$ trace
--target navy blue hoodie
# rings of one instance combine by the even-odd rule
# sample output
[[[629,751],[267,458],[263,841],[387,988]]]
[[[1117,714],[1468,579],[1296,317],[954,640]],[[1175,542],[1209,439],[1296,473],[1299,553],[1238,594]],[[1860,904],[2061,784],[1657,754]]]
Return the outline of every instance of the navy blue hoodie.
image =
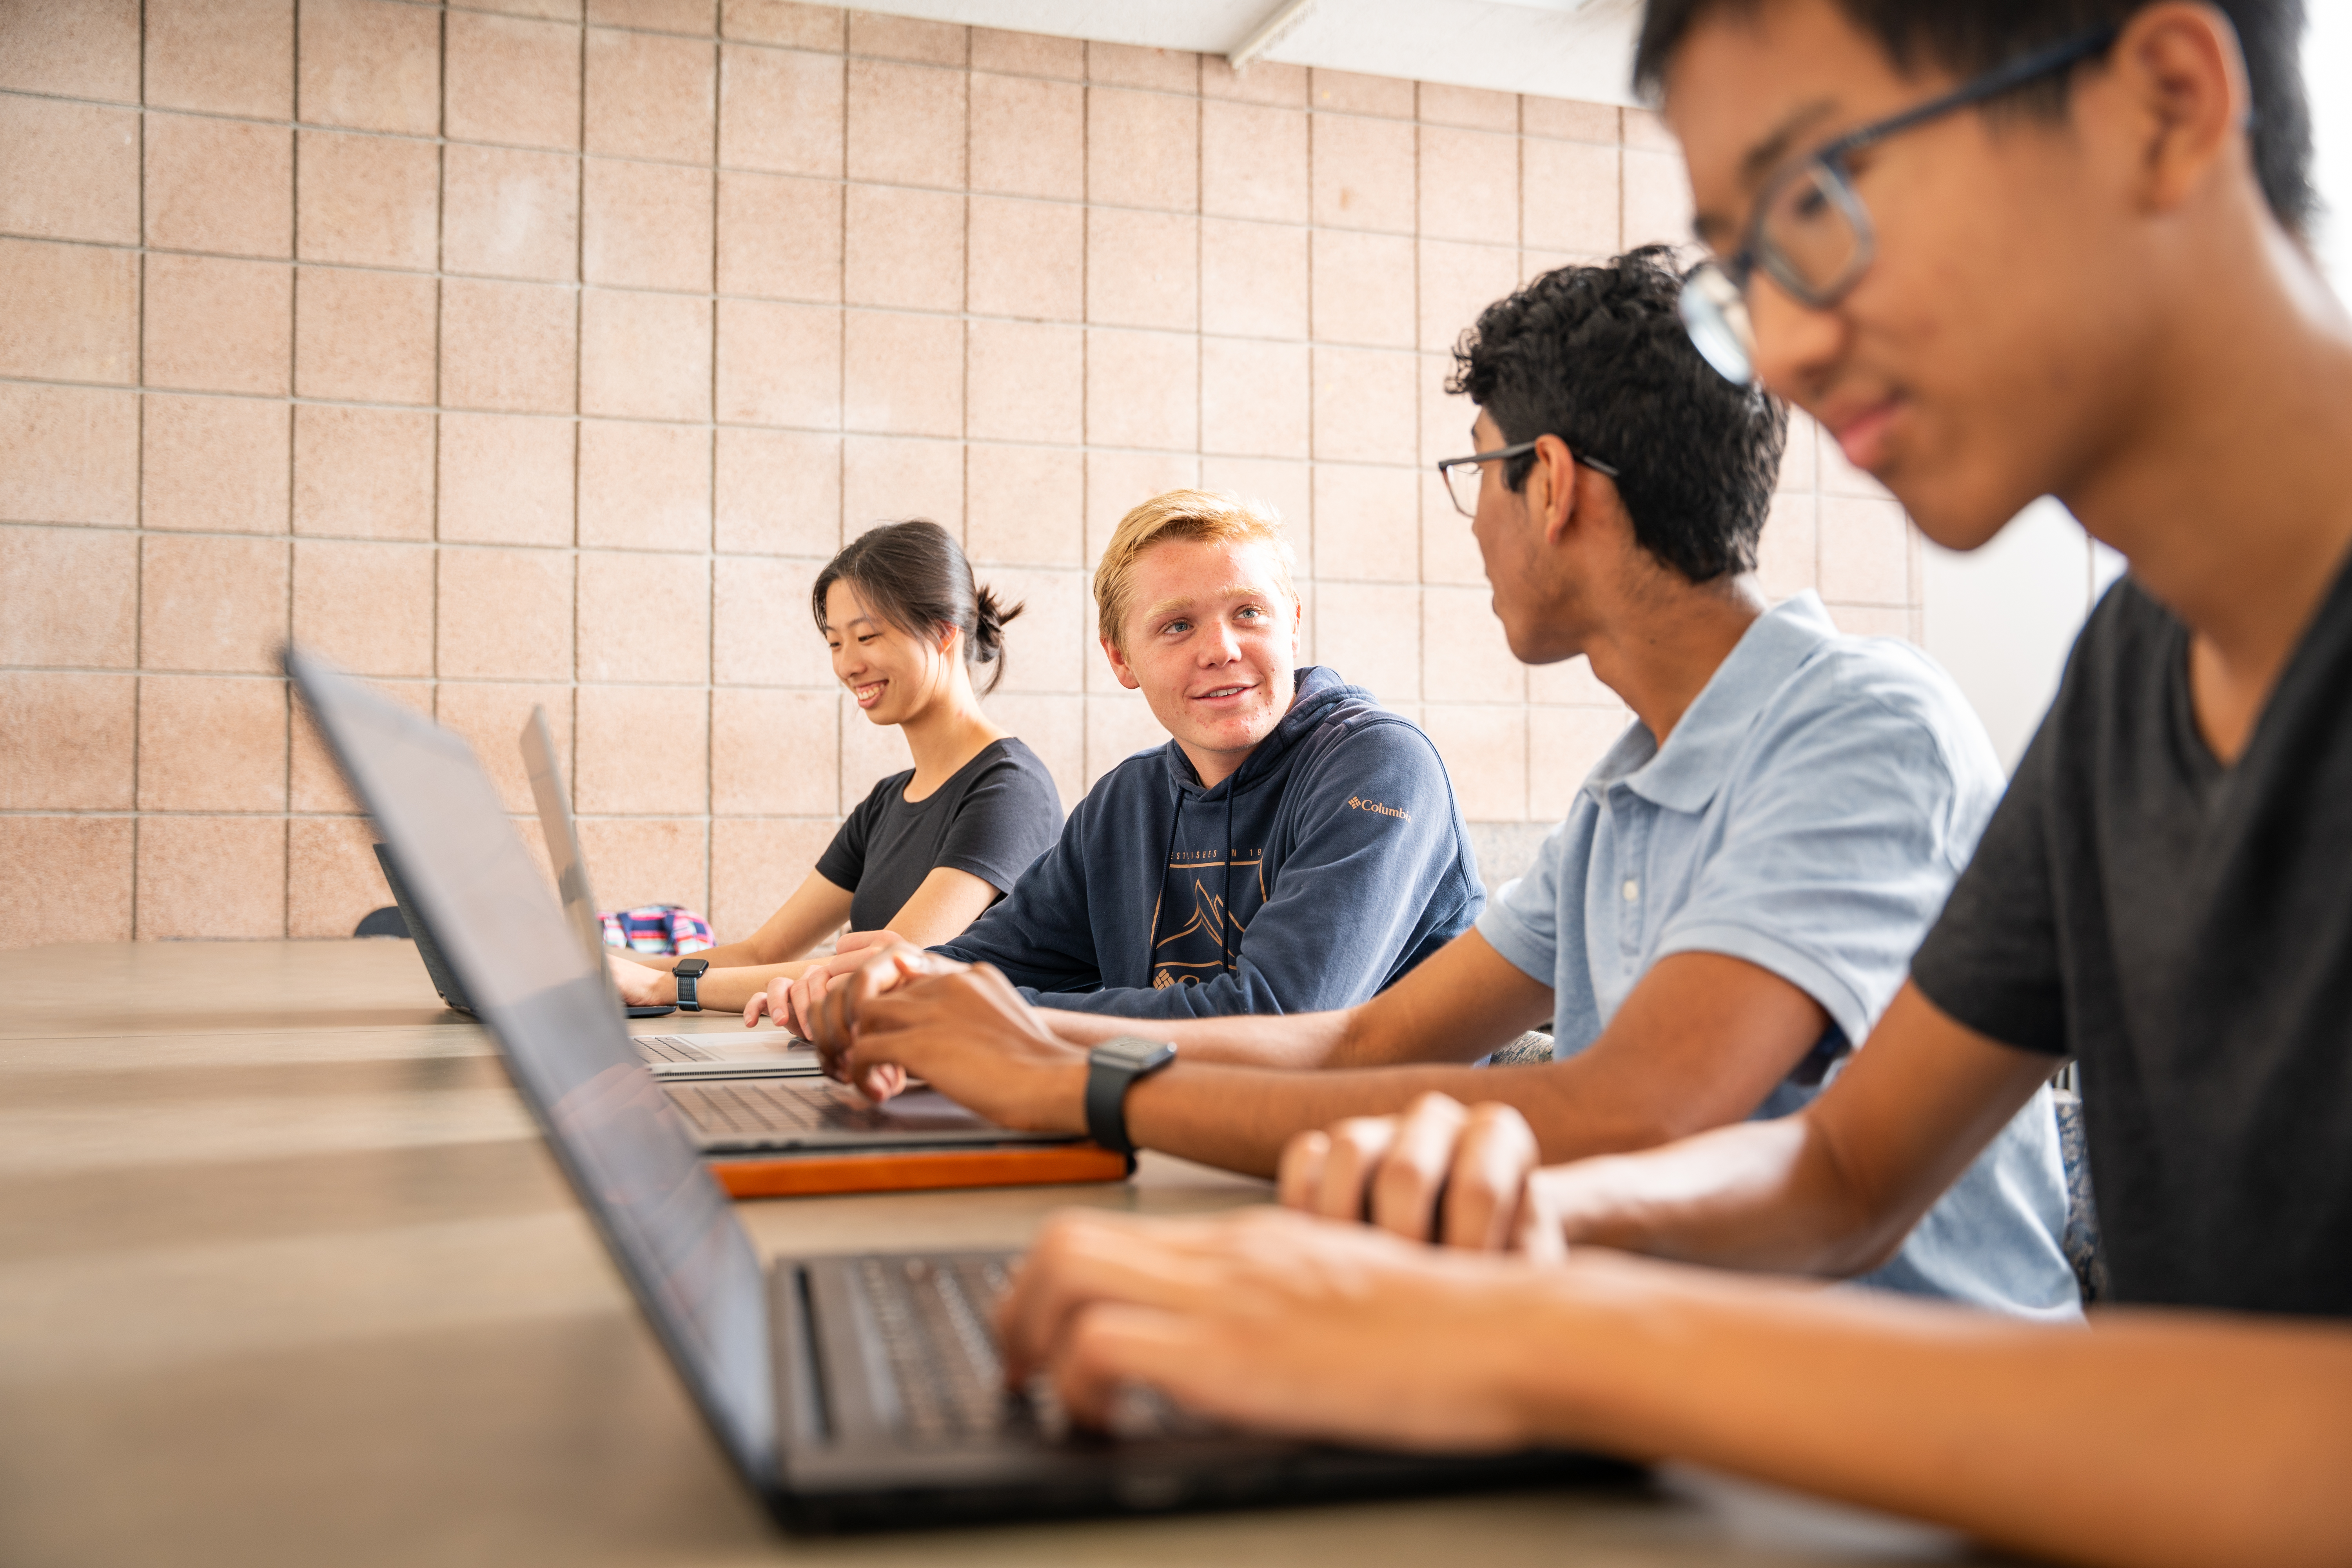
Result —
[[[1099,781],[1070,815],[1057,841],[1022,875],[1006,897],[940,952],[998,966],[1034,1003],[1146,1018],[1304,1012],[1349,1006],[1370,998],[1474,922],[1485,900],[1465,822],[1437,750],[1422,730],[1325,668],[1299,668],[1291,710],[1232,776],[1208,789],[1175,742],[1130,757]]]

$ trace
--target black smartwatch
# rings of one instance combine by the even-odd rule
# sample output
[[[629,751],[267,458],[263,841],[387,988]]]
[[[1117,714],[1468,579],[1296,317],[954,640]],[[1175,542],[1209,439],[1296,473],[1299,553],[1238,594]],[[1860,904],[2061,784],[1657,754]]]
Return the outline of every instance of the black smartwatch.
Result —
[[[1124,1104],[1132,1083],[1171,1064],[1178,1054],[1175,1044],[1130,1036],[1115,1038],[1091,1049],[1085,1100],[1086,1121],[1090,1137],[1100,1145],[1118,1154],[1132,1154],[1135,1149],[1128,1135]]]
[[[702,1010],[697,995],[697,981],[710,967],[709,960],[699,957],[692,957],[678,961],[672,972],[676,982],[677,1004],[682,1010],[694,1013]]]

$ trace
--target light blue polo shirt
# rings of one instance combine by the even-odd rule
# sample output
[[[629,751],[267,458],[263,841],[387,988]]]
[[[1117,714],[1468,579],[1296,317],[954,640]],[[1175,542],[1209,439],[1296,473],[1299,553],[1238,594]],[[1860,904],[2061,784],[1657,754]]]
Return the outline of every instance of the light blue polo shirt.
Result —
[[[1790,1114],[1811,1100],[1889,1003],[2005,786],[1984,729],[1950,679],[1919,650],[1901,642],[1839,634],[1815,594],[1806,593],[1757,619],[1661,746],[1636,721],[1598,763],[1527,875],[1501,889],[1476,928],[1508,962],[1555,990],[1555,1056],[1571,1057],[1596,1039],[1638,980],[1663,956],[1692,951],[1729,954],[1774,973],[1816,999],[1833,1022],[1820,1045],[1754,1113],[1759,1119]],[[2037,1317],[2075,1318],[2078,1288],[2061,1247],[2067,1205],[2053,1105],[2046,1089],[2023,1109],[1867,1283]]]

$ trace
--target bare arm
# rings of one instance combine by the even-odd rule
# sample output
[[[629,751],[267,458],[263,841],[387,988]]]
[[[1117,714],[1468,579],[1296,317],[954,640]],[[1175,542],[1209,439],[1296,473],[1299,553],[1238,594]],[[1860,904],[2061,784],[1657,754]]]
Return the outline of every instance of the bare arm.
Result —
[[[698,954],[709,960],[712,970],[770,965],[802,958],[848,920],[853,892],[839,888],[813,868],[792,896],[749,938],[724,943]],[[667,971],[675,967],[679,954],[631,954],[631,960],[647,967]]]
[[[1487,1448],[1546,1441],[1698,1462],[1832,1497],[1931,1520],[2037,1557],[2157,1568],[2216,1563],[2339,1563],[2352,1555],[2352,1333],[2336,1324],[2178,1312],[2102,1312],[2090,1331],[2016,1323],[1951,1307],[1738,1278],[1594,1251],[1558,1267],[1431,1250],[1362,1228],[1257,1212],[1176,1222],[1095,1215],[1060,1218],[1043,1236],[1006,1303],[1002,1326],[1011,1375],[1048,1369],[1074,1413],[1098,1419],[1122,1381],[1147,1382],[1197,1410],[1264,1429],[1408,1447]]]

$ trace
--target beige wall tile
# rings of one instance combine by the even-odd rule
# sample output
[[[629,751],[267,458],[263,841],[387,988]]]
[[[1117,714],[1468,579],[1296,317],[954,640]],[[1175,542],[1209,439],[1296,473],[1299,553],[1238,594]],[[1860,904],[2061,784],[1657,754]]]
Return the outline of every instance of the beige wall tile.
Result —
[[[715,197],[712,174],[709,170],[591,157],[584,161],[583,185],[583,272],[586,282],[701,292],[712,288]]]
[[[849,303],[933,310],[961,310],[965,297],[965,197],[960,194],[855,184],[847,186],[843,293]]]
[[[830,557],[841,544],[841,456],[839,437],[721,427],[716,440],[715,544],[719,552]]]
[[[845,47],[845,14],[842,8],[798,3],[794,0],[722,0],[720,28],[725,37],[838,53]]]
[[[430,540],[434,534],[436,442],[432,414],[304,405],[294,408],[292,526],[298,534],[409,540]]]
[[[129,676],[12,671],[0,673],[0,809],[122,810],[130,808],[133,799],[135,681]]]
[[[715,820],[711,826],[711,921],[722,941],[750,936],[802,883],[837,830],[829,798],[824,820]],[[808,765],[830,780],[834,773],[831,760]]]
[[[963,377],[957,373],[963,357],[964,323],[956,319],[852,310],[845,313],[843,359],[843,424],[848,429],[892,434],[961,437],[964,417]]]
[[[578,561],[577,675],[582,681],[659,681],[708,685],[710,669],[710,563],[708,557],[615,551],[583,551]],[[669,694],[682,702],[690,696],[699,710],[700,692]]]
[[[1487,589],[1433,585],[1423,589],[1423,696],[1435,712],[1438,703],[1521,703],[1526,694],[1525,668],[1510,651],[1501,621],[1493,614]]]
[[[299,0],[299,118],[306,122],[422,136],[435,135],[440,129],[441,18],[434,11],[387,0]]]
[[[1601,257],[1615,254],[1620,247],[1622,206],[1621,154],[1614,147],[1531,139],[1521,143],[1522,236],[1528,246]]]
[[[1474,324],[1482,310],[1514,292],[1518,281],[1518,253],[1507,248],[1425,240],[1419,242],[1419,347],[1426,352],[1449,352],[1463,332]]]
[[[1416,358],[1406,353],[1318,346],[1314,352],[1313,455],[1319,460],[1401,463],[1411,460],[1414,441]]]
[[[0,519],[33,522],[79,522],[130,528],[136,523],[139,414],[135,394],[76,388],[0,384]]]
[[[1662,117],[1654,111],[1641,109],[1627,109],[1622,111],[1622,135],[1626,147],[1679,155],[1681,147]]]
[[[147,258],[142,325],[144,376],[147,385],[283,395],[289,390],[293,336],[293,268],[278,264],[156,255]]]
[[[1524,707],[1458,706],[1433,703],[1423,709],[1422,721],[1445,763],[1456,798],[1468,820],[1519,822],[1528,816],[1528,717]]]
[[[455,139],[559,149],[579,148],[581,127],[582,29],[551,22],[452,11],[446,16],[444,133]]]
[[[912,768],[912,760],[902,731],[892,725],[876,724],[856,709],[853,700],[845,692],[838,697],[842,739],[840,807],[845,812],[867,796],[880,779]]]
[[[575,280],[578,269],[580,160],[569,155],[451,143],[444,148],[442,263],[446,271],[559,281]]]
[[[1305,344],[1210,338],[1201,340],[1201,448],[1209,453],[1297,458],[1307,456],[1308,352]]]
[[[1077,451],[1019,446],[997,447],[974,443],[966,447],[966,553],[978,568],[995,563],[1078,566],[1084,560],[1085,457]]]
[[[1902,509],[1894,502],[1840,496],[1823,496],[1819,506],[1819,582],[1823,599],[1841,604],[1899,606],[1910,604],[1909,543]]]
[[[1314,115],[1310,128],[1312,216],[1316,225],[1411,234],[1415,226],[1415,133],[1411,124],[1351,116]]]
[[[1002,603],[1024,605],[1023,613],[1005,628],[1001,693],[1083,693],[1085,659],[1095,653],[1092,598],[1087,576],[1078,570],[998,566],[986,578]],[[976,685],[984,684],[993,672],[984,665],[973,669]]]
[[[1087,109],[1087,195],[1092,201],[1127,206],[1192,212],[1199,211],[1200,134],[1198,100],[1167,94],[1098,88],[1089,90]]]
[[[9,150],[5,163],[0,163],[0,228],[15,234],[121,244],[136,244],[140,231],[139,116],[131,110],[26,98],[0,97],[0,143]]]
[[[1767,597],[1777,602],[1818,586],[1818,554],[1817,499],[1810,494],[1783,494],[1774,496],[1768,521],[1758,543],[1758,585]]]
[[[1041,80],[1033,78],[974,74],[970,79],[970,181],[971,190],[1066,200],[1081,200],[1085,194],[1085,90],[1074,82]],[[1076,40],[1040,40],[1052,44]]]
[[[583,686],[577,692],[574,792],[580,812],[643,815],[708,811],[708,693],[706,689],[638,686]],[[588,851],[603,879],[625,875],[604,872],[593,848]],[[614,887],[601,890],[607,900],[629,897]]]
[[[0,526],[0,665],[131,668],[136,663],[137,541],[133,534],[112,529]]]
[[[1421,574],[1423,582],[1476,586],[1487,583],[1481,553],[1471,530],[1471,521],[1454,508],[1436,475],[1425,464],[1418,472],[1421,520]],[[1462,452],[1451,455],[1467,455],[1466,443]]]
[[[440,416],[438,437],[438,538],[444,542],[563,546],[573,542],[574,425],[570,420],[448,412]]]
[[[0,239],[0,294],[10,305],[0,316],[0,374],[71,381],[128,383],[136,375],[138,256],[127,251],[49,242]]]
[[[1200,56],[1192,52],[1096,41],[1087,44],[1087,74],[1090,80],[1111,85],[1146,89],[1166,93],[1192,94],[1198,90]]]
[[[1413,276],[1414,241],[1406,237],[1330,230],[1315,231],[1312,242],[1312,333],[1318,340],[1410,349],[1415,339]]]
[[[440,401],[444,407],[555,413],[572,412],[577,376],[576,344],[577,293],[570,287],[450,279],[441,282]]]
[[[1292,339],[1307,338],[1309,326],[1309,232],[1293,226],[1205,219],[1202,221],[1201,267],[1202,327],[1205,331]]]
[[[874,56],[961,68],[968,63],[968,28],[961,25],[887,15],[853,9],[849,12],[847,48],[852,54]]]
[[[992,720],[1031,748],[1046,766],[1053,778],[1066,814],[1085,794],[1085,698],[1076,695],[1019,694],[1001,691],[984,698],[983,706]],[[1089,644],[1087,658],[1101,658]]]
[[[1084,439],[1085,343],[1083,331],[1076,327],[978,320],[970,324],[967,356],[967,435],[984,439],[1077,444]]]
[[[1245,72],[1236,72],[1224,58],[1212,55],[1202,58],[1201,95],[1205,99],[1270,104],[1286,107],[1306,107],[1308,101],[1307,69],[1302,66],[1257,60]]]
[[[1631,717],[1622,708],[1554,708],[1531,710],[1528,719],[1528,742],[1529,816],[1537,820],[1558,820],[1566,816],[1584,780],[1626,730]]]
[[[834,308],[727,300],[720,302],[718,371],[719,417],[724,421],[835,429],[841,425],[843,312]],[[936,366],[939,374],[950,374],[946,366]]]
[[[1072,321],[1083,320],[1085,304],[1085,209],[1076,205],[973,196],[968,201],[969,247],[968,309],[971,313]]]
[[[586,33],[584,143],[589,153],[707,163],[713,157],[716,98],[716,47],[709,42],[590,26]]]
[[[134,102],[140,96],[140,5],[136,0],[50,0],[46,4],[18,4],[0,13],[0,88],[33,92]]]
[[[623,819],[583,821],[580,829],[587,859],[596,869],[598,900],[609,910],[658,903],[679,903],[700,911],[707,904],[708,834],[705,825],[698,820]]]
[[[0,863],[9,867],[12,879],[47,890],[41,900],[12,900],[0,906],[0,949],[64,942],[127,941],[132,936],[131,907],[134,823],[131,817],[0,816]],[[79,7],[58,5],[48,9],[70,11]]]
[[[1426,468],[1445,458],[1468,455],[1475,449],[1470,433],[1479,410],[1466,396],[1445,390],[1454,368],[1450,358],[1435,355],[1420,355],[1413,370],[1419,427],[1420,464]]]
[[[1621,241],[1626,249],[1654,242],[1685,247],[1693,243],[1692,227],[1693,202],[1680,153],[1636,152],[1630,142],[1623,155],[1623,214]]]
[[[559,552],[525,549],[442,549],[437,561],[436,669],[443,678],[521,681],[566,679],[572,672],[573,557]]]
[[[138,805],[142,811],[282,811],[286,805],[289,731],[288,688],[282,680],[151,676],[140,680]]]
[[[147,396],[142,436],[142,510],[146,528],[215,532],[283,533],[289,529],[289,405],[280,402],[224,397]]]
[[[1318,68],[1310,72],[1310,97],[1314,109],[1359,115],[1370,115],[1411,119],[1417,110],[1414,85],[1412,81]]]
[[[149,670],[275,673],[278,650],[289,631],[289,544],[278,540],[149,535],[142,541],[142,665]]]
[[[832,692],[723,688],[711,692],[711,810],[718,814],[824,816],[832,815],[837,802],[838,714],[836,699]],[[797,881],[780,887],[770,908],[750,917],[756,924],[788,896]]]
[[[1085,752],[1087,787],[1090,787],[1133,755],[1165,746],[1169,738],[1139,694],[1121,692],[1090,695],[1085,699],[1086,731]]]
[[[147,116],[145,131],[145,216],[147,242],[156,247],[268,258],[289,258],[293,240],[293,140],[288,128],[205,117],[156,113]]]
[[[1087,212],[1087,320],[1103,324],[1160,327],[1186,331],[1196,330],[1199,321],[1198,218],[1186,215],[1094,207]]]
[[[190,110],[271,120],[288,120],[292,112],[294,0],[149,0],[144,8],[145,100],[150,107]]]
[[[1085,567],[1091,573],[1121,517],[1141,502],[1171,489],[1196,486],[1200,479],[1200,460],[1189,452],[1123,452],[1095,450],[1086,456]]]
[[[435,401],[436,283],[431,277],[315,267],[300,268],[296,287],[295,391],[303,397],[428,405]]]
[[[852,58],[847,65],[846,172],[851,179],[957,189],[965,185],[967,79],[963,72],[874,59]]]
[[[739,558],[719,562],[713,584],[713,679],[720,684],[832,689],[835,684],[825,643],[816,632],[806,608],[821,562],[812,560]]]
[[[843,171],[845,64],[841,58],[730,45],[721,47],[719,161],[728,166],[837,178]]]
[[[1420,232],[1428,237],[1509,245],[1518,241],[1518,140],[1510,136],[1427,125],[1420,132],[1419,167]]]
[[[364,817],[297,818],[288,823],[288,936],[295,938],[350,937],[366,913],[394,902],[372,848],[376,837],[372,826]]]
[[[711,544],[712,439],[710,431],[692,426],[589,420],[580,426],[580,544],[644,549],[708,551]]]
[[[139,940],[281,938],[285,932],[285,820],[277,816],[151,816],[141,821],[137,843],[137,936]]]
[[[1521,100],[1521,130],[1528,135],[1613,144],[1620,140],[1620,110],[1616,106],[1523,94]]]
[[[836,304],[843,297],[843,185],[828,181],[728,171],[718,174],[718,292]],[[956,237],[960,254],[962,241],[961,229]]]
[[[1893,500],[1891,493],[1871,475],[1849,462],[1837,440],[1815,426],[1816,468],[1818,487],[1823,493],[1889,501]]]
[[[419,678],[434,674],[435,551],[422,544],[304,540],[294,547],[293,637],[348,668],[367,675]]]
[[[1087,438],[1094,445],[1189,450],[1199,445],[1200,340],[1190,335],[1093,329],[1088,331]]]
[[[866,436],[845,438],[843,453],[843,535],[845,542],[877,521],[927,517],[960,539],[963,531],[963,447],[960,442],[887,437]]]
[[[1418,702],[1422,697],[1420,588],[1414,586],[1346,583],[1327,580],[1318,582],[1316,650],[1318,662],[1335,668],[1349,680],[1372,690],[1384,703]]]
[[[591,24],[685,34],[706,37],[717,33],[717,0],[589,0],[587,19]]]
[[[519,739],[535,706],[545,711],[562,769],[568,783],[572,773],[572,689],[567,685],[541,685],[444,680],[436,688],[436,716],[440,723],[463,736],[474,750],[509,812],[536,813],[536,801],[520,749]],[[539,837],[537,832],[526,830],[527,839]]]
[[[1304,580],[1314,574],[1316,560],[1312,526],[1313,508],[1309,464],[1300,461],[1224,456],[1204,456],[1200,483],[1203,489],[1228,492],[1273,509],[1294,556],[1294,584],[1304,587]]]
[[[1205,102],[1201,109],[1201,208],[1205,214],[1289,223],[1305,223],[1309,214],[1307,116],[1303,110],[1240,103]]]
[[[1817,445],[1828,445],[1815,422],[1801,412],[1791,409],[1776,488],[1780,491],[1811,492],[1818,483],[1820,468],[1817,459]],[[1842,451],[1835,455],[1842,460]]]
[[[583,18],[583,0],[481,0],[476,9],[547,20],[578,22]]]
[[[1419,566],[1419,474],[1412,468],[1319,464],[1312,470],[1315,557],[1320,564],[1320,577],[1409,583],[1423,580]]]
[[[1082,80],[1086,73],[1086,44],[1082,39],[976,26],[971,29],[970,63],[974,72],[999,71],[1013,74]]]
[[[711,301],[702,299],[589,289],[582,294],[581,413],[632,418],[707,420],[711,413],[712,338]]]
[[[1519,128],[1519,101],[1517,94],[1430,82],[1418,83],[1418,117],[1424,122],[1493,132],[1516,132]]]

